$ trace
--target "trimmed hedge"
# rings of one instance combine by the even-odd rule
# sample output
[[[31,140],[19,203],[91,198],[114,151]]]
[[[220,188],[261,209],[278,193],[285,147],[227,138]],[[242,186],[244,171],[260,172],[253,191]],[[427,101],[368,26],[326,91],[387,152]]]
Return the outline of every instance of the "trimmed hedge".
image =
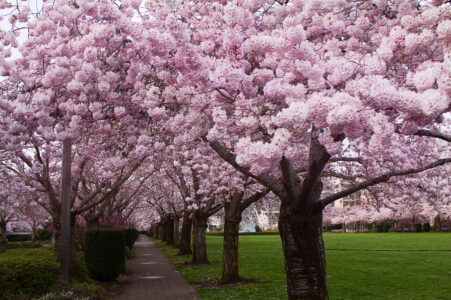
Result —
[[[32,297],[40,296],[49,292],[56,285],[60,271],[60,265],[56,261],[54,256],[52,247],[47,247],[33,251],[32,254],[24,257],[4,259],[0,261],[0,299],[14,299],[21,295]]]
[[[32,237],[32,235],[30,234],[16,234],[12,233],[14,234],[7,234],[6,237],[9,243],[10,242],[18,242],[31,241]]]
[[[129,247],[127,246],[125,246],[125,257],[128,259],[132,258],[131,257],[131,251]]]
[[[37,229],[35,233],[36,240],[47,241],[52,239],[52,236],[53,232],[45,229]]]
[[[125,235],[122,230],[102,229],[91,229],[87,231],[85,238],[85,261],[91,278],[102,281],[115,281],[120,274],[125,272]]]
[[[124,229],[125,239],[126,246],[128,246],[130,250],[134,247],[133,246],[139,235],[139,232],[135,229]]]

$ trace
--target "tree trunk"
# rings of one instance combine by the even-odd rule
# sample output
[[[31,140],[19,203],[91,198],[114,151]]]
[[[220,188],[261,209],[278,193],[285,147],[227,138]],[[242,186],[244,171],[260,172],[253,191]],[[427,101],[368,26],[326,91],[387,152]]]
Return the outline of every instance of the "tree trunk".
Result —
[[[32,236],[31,241],[34,242],[36,241],[36,229],[34,225],[32,228]]]
[[[159,226],[161,227],[160,231],[161,235],[161,240],[163,241],[167,241],[168,236],[167,235],[167,228],[166,224],[167,220],[166,220]]]
[[[166,223],[167,245],[171,245],[171,247],[174,243],[174,220],[172,216],[170,218],[169,216],[166,222]]]
[[[1,253],[5,251],[6,243],[7,243],[6,238],[6,222],[0,222],[0,253]]]
[[[203,213],[199,211],[195,211],[193,215],[193,261],[192,259],[193,264],[209,264],[207,256],[206,239],[207,217],[205,217]]]
[[[434,219],[434,223],[435,231],[437,232],[441,232],[441,222],[440,217],[438,214]]]
[[[188,212],[185,212],[183,217],[181,235],[179,246],[179,251],[177,255],[188,255],[192,254],[191,245],[191,239],[192,221]]]
[[[174,218],[174,240],[173,245],[174,247],[178,247],[180,237],[179,224],[179,216],[176,215]]]
[[[73,274],[77,273],[76,267],[75,252],[76,254],[75,243],[75,229],[74,231],[75,223],[75,216],[71,212],[70,217],[70,242],[69,240],[70,248],[70,255],[71,259],[70,266],[70,273]],[[54,247],[54,254],[57,259],[57,261],[61,263],[62,255],[61,250],[62,252],[61,243],[61,227],[59,222],[54,220],[53,225],[54,230],[52,239]],[[60,218],[55,218],[58,220]]]
[[[239,227],[241,220],[241,212],[239,208],[239,199],[237,203],[226,203],[224,206],[224,229],[223,252],[223,257],[222,276],[220,282],[221,284],[234,283],[240,281],[238,261],[239,235]]]
[[[279,228],[284,254],[286,272],[288,296],[290,300],[299,299],[328,299],[328,292],[326,282],[326,265],[324,247],[322,236],[322,212],[309,209],[297,214],[289,204],[295,201],[282,201],[280,209]]]

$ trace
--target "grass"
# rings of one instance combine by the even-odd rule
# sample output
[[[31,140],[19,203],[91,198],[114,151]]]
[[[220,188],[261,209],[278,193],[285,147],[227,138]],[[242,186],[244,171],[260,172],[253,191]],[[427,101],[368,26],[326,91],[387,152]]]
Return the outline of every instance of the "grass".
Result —
[[[328,273],[327,277],[330,299],[443,299],[450,299],[451,289],[451,234],[445,233],[368,233],[364,234],[352,233],[324,233]],[[212,278],[219,277],[221,273],[222,247],[222,236],[207,236],[207,242],[209,259],[213,265],[205,266],[178,266],[179,270],[190,284],[194,285],[202,299],[286,299],[286,285],[281,242],[279,236],[240,236],[240,273],[242,277],[265,281],[267,283],[215,288],[202,288],[198,283]],[[191,259],[191,256],[174,256],[178,251],[159,242],[158,244],[174,264],[180,264]]]
[[[5,252],[1,253],[0,254],[0,261],[6,259],[12,258],[16,258],[28,255],[36,251],[36,249],[30,248],[18,248],[16,249],[7,249]]]

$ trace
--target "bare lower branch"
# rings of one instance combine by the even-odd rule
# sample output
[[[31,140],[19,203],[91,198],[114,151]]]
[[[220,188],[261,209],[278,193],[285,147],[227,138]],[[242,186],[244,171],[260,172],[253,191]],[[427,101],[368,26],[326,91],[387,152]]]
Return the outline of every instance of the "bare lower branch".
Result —
[[[375,185],[380,183],[389,181],[391,177],[402,176],[419,173],[451,162],[451,158],[447,158],[441,159],[435,162],[419,168],[413,168],[405,170],[401,170],[389,172],[379,176],[365,181],[357,184],[349,188],[321,199],[317,203],[320,209],[322,209],[327,205],[339,199],[354,193],[365,188]]]
[[[275,178],[267,174],[255,175],[251,173],[249,168],[241,166],[236,162],[236,155],[226,148],[224,145],[217,141],[209,142],[211,147],[220,157],[226,161],[231,165],[238,171],[245,175],[255,179],[263,185],[267,187],[280,197],[286,197],[286,193],[282,184]]]
[[[448,142],[451,142],[451,136],[443,133],[429,130],[425,129],[420,129],[416,131],[414,135],[421,136],[425,136],[432,137],[444,140]]]

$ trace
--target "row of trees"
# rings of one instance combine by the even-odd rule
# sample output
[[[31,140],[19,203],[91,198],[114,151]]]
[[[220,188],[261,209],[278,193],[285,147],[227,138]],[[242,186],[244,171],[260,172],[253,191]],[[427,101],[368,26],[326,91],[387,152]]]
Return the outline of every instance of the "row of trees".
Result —
[[[143,225],[165,220],[170,225],[175,215],[183,215],[181,238],[186,247],[189,223],[193,226],[194,263],[206,263],[205,230],[208,218],[222,209],[225,219],[225,247],[232,256],[224,258],[224,265],[233,265],[238,247],[237,230],[244,211],[262,198],[280,203],[279,229],[284,252],[289,298],[326,299],[328,295],[322,233],[323,211],[332,202],[365,189],[374,195],[373,207],[379,212],[384,208],[395,210],[414,199],[424,199],[436,213],[449,215],[450,185],[446,175],[450,170],[449,145],[450,75],[451,9],[448,1],[297,1],[260,0],[232,1],[73,1],[0,3],[9,15],[10,28],[1,30],[0,72],[3,79],[0,86],[0,145],[4,174],[1,181],[12,197],[27,194],[19,206],[35,201],[46,210],[53,222],[58,247],[61,224],[67,221],[72,235],[76,215],[83,215],[90,227],[118,212]],[[232,269],[222,280],[234,280],[239,274]],[[14,188],[6,178],[19,182]],[[66,165],[64,177],[59,171]],[[14,193],[16,188],[27,193]]]

